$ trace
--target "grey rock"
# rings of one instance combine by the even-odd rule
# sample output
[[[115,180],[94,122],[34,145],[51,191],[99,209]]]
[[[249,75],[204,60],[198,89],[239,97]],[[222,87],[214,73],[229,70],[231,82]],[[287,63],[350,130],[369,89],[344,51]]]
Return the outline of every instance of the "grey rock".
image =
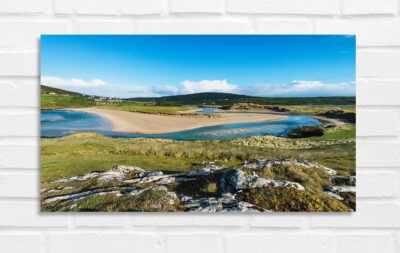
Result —
[[[221,197],[217,198],[213,197],[206,197],[195,199],[191,197],[185,196],[181,198],[181,204],[187,208],[189,212],[251,212],[268,211],[263,209],[258,208],[251,204],[246,202],[236,200],[232,194],[226,194]]]
[[[244,184],[246,179],[244,175],[244,171],[232,169],[223,174],[223,175],[220,180],[220,187],[222,192],[234,193],[241,189],[243,189]]]
[[[325,188],[324,186],[324,191],[337,192],[356,192],[356,187],[352,186],[326,186]]]
[[[145,171],[141,173],[140,172],[139,177],[150,177],[159,176],[163,175],[163,172],[161,171]]]
[[[333,183],[337,185],[344,185],[355,186],[356,182],[356,176],[334,176],[329,178],[329,180]]]
[[[235,193],[240,190],[244,189],[255,188],[260,188],[269,186],[278,187],[284,187],[293,188],[299,190],[304,190],[304,188],[301,184],[294,182],[289,181],[268,179],[262,178],[256,175],[245,177],[243,171],[239,170],[232,169],[225,173],[221,178],[220,182],[220,186],[221,192],[228,193]]]
[[[337,194],[329,191],[327,191],[323,192],[329,196],[341,201],[345,199],[344,198]]]
[[[313,163],[309,161],[305,160],[303,161],[284,159],[283,160],[279,159],[261,158],[263,159],[257,159],[253,162],[251,162],[245,161],[244,165],[242,165],[246,168],[256,170],[261,170],[265,169],[270,168],[276,165],[289,165],[298,166],[306,168],[318,168],[324,170],[327,174],[332,175],[336,175],[337,172],[335,170],[319,164]]]

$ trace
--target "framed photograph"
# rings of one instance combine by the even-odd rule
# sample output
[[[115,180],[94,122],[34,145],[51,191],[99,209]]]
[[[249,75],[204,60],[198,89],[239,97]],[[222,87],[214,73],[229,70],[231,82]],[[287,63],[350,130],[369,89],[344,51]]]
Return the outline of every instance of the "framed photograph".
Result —
[[[356,85],[355,81],[356,49],[354,35],[41,35],[41,47],[41,155],[41,212],[352,212],[356,210]]]

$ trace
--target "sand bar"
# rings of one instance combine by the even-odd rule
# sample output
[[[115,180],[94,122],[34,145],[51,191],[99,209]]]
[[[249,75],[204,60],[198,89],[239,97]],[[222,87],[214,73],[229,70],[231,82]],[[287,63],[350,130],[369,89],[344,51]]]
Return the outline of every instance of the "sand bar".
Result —
[[[107,119],[112,123],[113,131],[129,133],[150,134],[156,134],[177,132],[202,127],[219,125],[233,123],[256,122],[260,122],[282,120],[288,118],[284,115],[261,113],[218,113],[223,117],[208,118],[210,117],[197,117],[181,115],[164,115],[112,110],[95,108],[91,107],[92,108],[79,108],[67,109],[74,111],[79,111],[97,114]]]

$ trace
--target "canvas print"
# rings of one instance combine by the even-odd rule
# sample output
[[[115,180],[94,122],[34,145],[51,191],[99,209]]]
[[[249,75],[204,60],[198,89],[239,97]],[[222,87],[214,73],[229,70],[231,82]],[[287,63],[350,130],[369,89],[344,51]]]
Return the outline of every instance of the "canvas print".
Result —
[[[41,212],[352,212],[356,210],[356,181],[355,150],[356,138],[355,76],[356,56],[354,35],[41,35],[41,46],[41,135],[40,168]]]

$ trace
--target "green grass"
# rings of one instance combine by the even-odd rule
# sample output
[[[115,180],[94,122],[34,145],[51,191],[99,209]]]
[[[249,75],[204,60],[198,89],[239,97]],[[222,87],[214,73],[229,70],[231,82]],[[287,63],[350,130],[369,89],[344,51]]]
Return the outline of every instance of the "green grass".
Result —
[[[290,113],[301,114],[316,114],[323,113],[327,111],[336,110],[340,110],[346,112],[356,112],[356,110],[355,106],[279,106],[286,109],[290,111]]]
[[[201,161],[215,160],[220,164],[243,170],[247,176],[254,172],[243,167],[243,161],[267,157],[285,159],[309,160],[335,169],[339,175],[355,175],[355,126],[342,126],[328,129],[326,136],[316,138],[288,139],[269,136],[257,136],[226,141],[180,141],[157,139],[138,139],[110,138],[92,133],[80,133],[61,138],[41,138],[41,189],[63,189],[58,192],[45,191],[41,196],[42,201],[46,198],[108,187],[132,186],[132,184],[121,182],[102,183],[94,179],[67,183],[58,182],[46,183],[60,178],[76,176],[98,171],[106,171],[116,165],[128,165],[137,166],[147,170],[160,170],[166,173],[197,170],[202,167]],[[290,189],[262,188],[246,190],[237,195],[237,199],[242,200],[271,211],[350,211],[350,208],[355,209],[355,197],[351,196],[345,204],[326,195],[323,191],[323,187],[332,184],[329,179],[329,175],[320,169],[310,169],[294,166],[277,165],[269,169],[255,172],[260,176],[265,178],[298,182],[306,188],[304,192]],[[152,190],[139,195],[118,197],[111,194],[90,197],[79,201],[73,207],[71,201],[59,201],[41,206],[42,211],[185,211],[184,207],[179,205],[179,199],[172,205],[165,201],[166,192]],[[168,185],[168,191],[195,197],[212,196],[219,196],[219,184],[221,176],[228,168],[210,176],[193,181]],[[138,187],[150,187],[153,183],[149,183]],[[129,178],[138,176],[131,174]]]
[[[175,106],[165,106],[149,105],[144,103],[138,102],[123,102],[119,104],[95,104],[94,102],[90,101],[88,97],[84,96],[71,95],[67,94],[41,94],[41,109],[56,109],[75,108],[96,106],[98,108],[116,110],[137,112],[150,113],[173,114],[178,114],[192,109],[194,108],[186,108]]]
[[[309,140],[310,138],[293,140],[269,136],[260,136],[228,141],[180,141],[156,139],[137,139],[109,138],[96,134],[83,133],[61,138],[41,138],[41,182],[60,178],[81,175],[94,171],[105,171],[116,165],[132,165],[141,167],[147,170],[161,170],[169,172],[194,170],[200,168],[197,163],[208,160],[218,160],[221,164],[238,166],[245,160],[266,157],[307,160],[311,160],[336,169],[347,175],[354,174],[355,166],[355,140]]]
[[[343,203],[325,195],[320,192],[318,193],[306,191],[299,191],[288,188],[282,188],[266,187],[266,188],[246,190],[238,194],[237,199],[249,202],[265,209],[273,211],[286,212],[300,211],[301,212],[325,212],[329,211],[342,212],[350,211],[350,209]]]
[[[41,109],[57,109],[72,108],[87,107],[95,105],[91,102],[90,102],[88,98],[84,96],[76,96],[64,94],[41,94]]]
[[[176,114],[189,110],[194,109],[192,108],[186,108],[174,106],[163,106],[147,105],[143,103],[133,102],[123,102],[117,105],[108,104],[104,105],[96,105],[96,107],[100,108],[116,110],[127,111],[138,112],[151,113],[172,114]]]
[[[335,140],[354,139],[356,136],[356,126],[352,125],[346,125],[344,126],[338,126],[331,129],[326,129],[323,136],[313,137],[307,138],[307,140]]]

